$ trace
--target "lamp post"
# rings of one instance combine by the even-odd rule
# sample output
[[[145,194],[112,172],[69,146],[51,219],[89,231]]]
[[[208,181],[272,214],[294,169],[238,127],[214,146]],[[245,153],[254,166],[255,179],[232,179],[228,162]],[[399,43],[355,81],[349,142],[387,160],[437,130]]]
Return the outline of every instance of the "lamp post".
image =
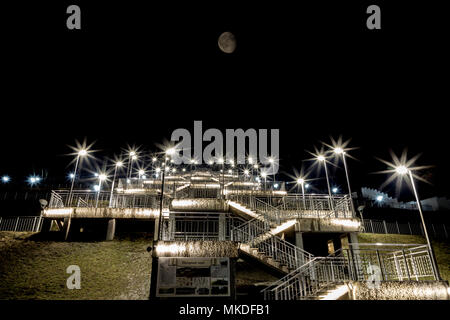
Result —
[[[127,179],[130,179],[133,166],[133,161],[137,159],[137,156],[135,151],[131,151],[129,154],[128,168],[127,171]]]
[[[66,206],[70,206],[72,198],[72,196],[74,184],[77,174],[80,158],[86,156],[87,154],[87,150],[85,149],[80,149],[77,154],[75,168],[74,172],[74,176],[72,180],[71,186],[67,201]]]
[[[267,179],[267,173],[263,171],[261,173],[261,177],[264,178],[264,191],[266,191]]]
[[[257,163],[255,163],[252,168],[252,179],[253,179],[254,174],[254,170],[253,169],[255,169],[257,174],[258,174],[258,169],[259,167]]]
[[[224,198],[224,193],[225,195],[224,188],[225,187],[224,184],[225,184],[224,179],[224,170],[225,166],[223,157],[222,157],[218,159],[218,163],[222,165],[222,177],[221,192],[221,196],[223,200]]]
[[[334,205],[332,196],[331,191],[329,179],[328,172],[327,168],[326,161],[325,157],[323,155],[319,155],[318,154],[317,159],[319,162],[323,162],[325,170],[327,184],[329,197],[330,201],[330,207],[333,212],[334,212],[337,218],[336,213],[334,209]]]
[[[269,161],[271,167],[271,171],[274,173],[272,173],[273,185],[275,182],[276,176],[274,168],[275,159],[272,156],[271,158],[270,156]]]
[[[350,184],[348,171],[346,161],[346,153],[343,148],[339,147],[337,147],[333,149],[333,150],[336,155],[342,155],[342,156],[346,177],[348,189],[349,197],[352,213],[354,212],[354,206],[352,196],[351,188]]]
[[[429,252],[433,268],[434,274],[436,280],[441,280],[435,257],[434,251],[431,245],[431,242],[429,238],[427,228],[424,220],[422,208],[417,191],[415,185],[412,173],[413,172],[404,165],[400,165],[395,168],[396,173],[402,176],[407,175],[409,176],[413,190],[421,220]]]
[[[164,192],[165,178],[165,174],[167,166],[167,160],[169,160],[168,156],[172,156],[175,152],[175,148],[169,148],[169,149],[165,151],[166,155],[164,162],[164,167],[162,171],[162,177],[161,192],[160,205],[160,209],[158,223],[158,235],[157,240],[161,240],[162,238],[162,226],[163,206]]]
[[[99,174],[98,177],[99,182],[98,189],[97,193],[96,202],[95,208],[97,209],[98,206],[99,198],[101,190],[102,183],[105,179],[106,181],[107,176],[103,173],[101,174]]]
[[[109,207],[112,207],[112,201],[113,191],[114,189],[116,176],[118,168],[123,166],[123,162],[121,161],[117,161],[115,164],[114,174],[113,176],[113,180],[112,182],[110,196]]]
[[[305,181],[303,178],[299,178],[297,179],[297,183],[298,187],[300,184],[302,192],[302,196],[304,208],[304,210],[306,210],[306,206],[305,193],[304,185]]]

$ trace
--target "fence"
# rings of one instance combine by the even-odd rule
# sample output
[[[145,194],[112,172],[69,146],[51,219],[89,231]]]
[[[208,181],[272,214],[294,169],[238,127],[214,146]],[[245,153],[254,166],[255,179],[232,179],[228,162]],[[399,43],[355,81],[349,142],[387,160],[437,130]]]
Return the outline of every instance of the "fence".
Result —
[[[129,193],[131,194],[116,193],[111,196],[111,192],[79,191],[75,191],[71,194],[65,190],[63,191],[52,191],[48,207],[51,208],[76,207],[103,208],[145,208],[158,209],[160,205],[160,196],[156,194],[151,194]],[[170,199],[168,198],[164,198],[163,207],[168,208]]]
[[[168,218],[163,225],[163,232],[164,240],[170,241],[177,240],[191,241],[196,240],[217,240],[221,241],[228,240],[232,240],[232,229],[243,224],[245,220],[239,217],[234,216],[227,213],[195,212],[171,212]]]
[[[328,195],[308,195],[302,196],[294,195],[271,197],[257,197],[252,195],[238,194],[226,196],[230,200],[235,201],[265,216],[268,221],[278,224],[280,221],[298,218],[350,218],[354,217],[351,207],[351,199],[346,196],[333,196],[331,201]]]
[[[14,232],[26,231],[37,232],[41,230],[43,219],[39,216],[9,216],[5,217],[0,217],[0,231],[16,231]]]
[[[275,235],[268,233],[261,221],[254,219],[238,227],[233,228],[231,241],[238,241],[246,245],[250,249],[257,249],[258,252],[265,255],[266,257],[270,257],[282,265],[286,266],[290,269],[295,269],[307,262],[312,258],[311,254],[296,246],[286,241]]]
[[[4,192],[0,193],[0,201],[4,201],[15,200],[13,201],[34,200],[44,199],[48,200],[50,196],[50,192],[45,192],[31,191],[29,192]]]
[[[431,280],[435,280],[431,259],[426,245],[370,244],[354,244],[348,249],[339,249],[333,256],[323,257],[315,257],[289,274],[262,290],[265,300],[301,300],[314,298],[331,286],[349,281],[375,281]]]
[[[398,221],[392,222],[388,222],[384,220],[378,220],[364,219],[364,232],[368,233],[389,234],[399,234],[420,235],[424,235],[423,228],[420,223],[412,223],[408,222],[404,223],[399,223]],[[429,223],[427,226],[428,232],[431,237],[448,239],[448,234],[446,225],[442,223],[438,224]]]

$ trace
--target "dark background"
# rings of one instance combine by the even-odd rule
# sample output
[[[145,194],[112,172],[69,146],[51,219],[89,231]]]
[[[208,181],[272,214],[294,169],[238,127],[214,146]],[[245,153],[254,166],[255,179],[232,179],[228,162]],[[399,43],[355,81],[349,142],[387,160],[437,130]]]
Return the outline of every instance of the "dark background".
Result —
[[[71,158],[66,156],[76,139],[98,140],[94,148],[103,150],[97,156],[118,154],[128,144],[137,144],[152,150],[178,127],[193,130],[193,120],[203,120],[203,128],[280,128],[281,171],[291,172],[310,156],[305,150],[313,151],[313,145],[341,134],[359,149],[350,152],[358,161],[348,160],[354,192],[362,186],[379,187],[388,176],[369,174],[387,167],[373,157],[390,159],[389,148],[399,154],[407,146],[411,155],[423,152],[418,164],[436,166],[422,173],[433,185],[418,184],[422,198],[435,195],[448,196],[450,173],[447,162],[449,48],[446,12],[439,1],[320,1],[295,3],[291,1],[231,1],[145,2],[131,1],[73,1],[33,1],[2,4],[0,22],[2,60],[1,83],[2,109],[0,175],[9,174],[15,182],[10,188],[24,186],[27,175],[44,173],[47,183],[65,182]],[[366,30],[366,7],[377,3],[381,8],[382,30]],[[66,29],[66,7],[77,3],[81,8],[82,31]],[[224,31],[232,31],[237,37],[237,50],[232,54],[225,54],[217,47],[217,38]],[[333,183],[346,190],[341,168],[332,171]],[[403,200],[413,200],[410,192],[403,192]],[[394,195],[393,184],[385,190]]]

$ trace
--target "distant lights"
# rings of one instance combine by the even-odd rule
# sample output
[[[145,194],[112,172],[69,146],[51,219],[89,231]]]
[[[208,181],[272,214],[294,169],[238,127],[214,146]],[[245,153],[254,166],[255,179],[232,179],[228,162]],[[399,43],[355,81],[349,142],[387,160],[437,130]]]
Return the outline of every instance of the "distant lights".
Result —
[[[3,183],[8,183],[10,181],[10,177],[6,175],[5,175],[1,178]]]
[[[344,152],[343,148],[339,147],[337,147],[333,149],[334,153],[339,154],[343,154]]]
[[[383,201],[383,196],[382,195],[378,195],[376,198],[376,201],[380,202]]]
[[[324,162],[325,158],[323,155],[318,155],[317,158],[317,160],[322,162],[323,160]]]
[[[302,178],[298,178],[297,180],[297,184],[302,184],[300,185],[304,184],[305,180]]]
[[[88,152],[87,151],[86,149],[82,149],[78,151],[78,156],[86,156]]]
[[[93,189],[95,190],[93,191],[98,191],[96,192],[100,191],[100,186],[98,185],[94,185]]]
[[[335,193],[339,192],[338,191],[338,189],[339,188],[336,187],[332,188],[332,192]]]
[[[34,185],[39,183],[41,179],[41,178],[36,176],[32,176],[28,178],[28,182],[30,185]]]

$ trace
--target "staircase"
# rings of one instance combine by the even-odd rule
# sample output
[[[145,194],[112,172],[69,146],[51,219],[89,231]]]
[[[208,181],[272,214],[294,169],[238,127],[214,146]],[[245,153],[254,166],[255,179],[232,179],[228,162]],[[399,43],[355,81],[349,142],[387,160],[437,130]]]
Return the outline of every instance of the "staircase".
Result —
[[[296,246],[280,238],[276,235],[297,223],[295,219],[287,220],[282,219],[280,211],[268,204],[256,198],[247,196],[233,196],[228,202],[229,206],[253,219],[237,227],[233,228],[232,233],[232,240],[240,242],[240,250],[250,255],[269,266],[273,267],[286,274],[296,269],[308,261],[313,257],[311,254]]]
[[[265,300],[324,300],[341,298],[346,295],[348,291],[345,284],[348,281],[352,279],[348,265],[349,260],[344,257],[315,257],[262,291]]]

